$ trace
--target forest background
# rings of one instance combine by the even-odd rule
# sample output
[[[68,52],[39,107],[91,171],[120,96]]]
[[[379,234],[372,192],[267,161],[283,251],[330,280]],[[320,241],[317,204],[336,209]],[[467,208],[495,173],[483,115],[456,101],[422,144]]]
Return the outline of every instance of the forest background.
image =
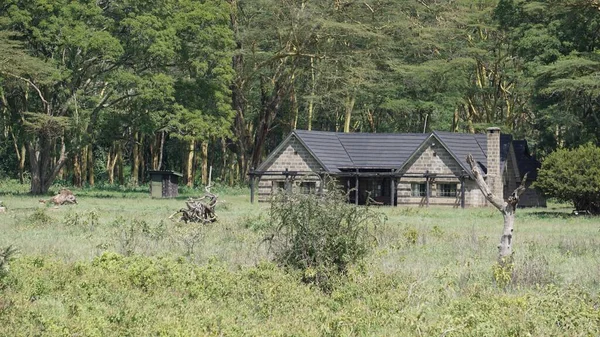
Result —
[[[533,152],[541,158],[556,149],[600,142],[600,2],[596,0],[554,0],[532,1],[510,0],[349,0],[319,1],[295,0],[153,0],[29,0],[0,0],[0,177],[16,178],[31,185],[32,194],[45,194],[57,178],[77,186],[92,186],[97,183],[135,186],[145,181],[149,170],[168,169],[183,172],[186,185],[207,184],[209,166],[214,167],[213,180],[232,185],[246,182],[248,172],[293,129],[324,130],[349,132],[426,132],[434,130],[476,133],[493,124],[518,138],[527,138]]]

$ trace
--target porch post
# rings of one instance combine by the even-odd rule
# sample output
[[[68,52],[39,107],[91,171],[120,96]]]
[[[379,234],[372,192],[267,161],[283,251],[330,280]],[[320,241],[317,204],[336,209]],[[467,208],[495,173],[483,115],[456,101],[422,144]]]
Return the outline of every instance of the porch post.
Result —
[[[391,177],[390,192],[390,204],[391,206],[395,206],[395,186],[395,178],[393,177]]]
[[[358,169],[356,169],[355,184],[355,205],[358,206],[359,204],[359,184]]]
[[[319,174],[320,182],[319,191],[319,195],[323,195],[324,186],[323,186],[325,182],[324,175],[320,173]]]
[[[463,174],[461,177],[461,208],[464,209],[465,207],[465,177]]]
[[[429,172],[427,169],[426,174],[426,207],[429,207],[430,201],[430,181]]]
[[[254,203],[255,193],[255,178],[254,169],[252,169],[250,175],[250,182],[251,194],[250,199],[252,205]]]
[[[289,172],[287,167],[285,170],[285,182],[284,186],[286,193],[286,194],[290,194],[291,188],[291,184],[289,180]]]

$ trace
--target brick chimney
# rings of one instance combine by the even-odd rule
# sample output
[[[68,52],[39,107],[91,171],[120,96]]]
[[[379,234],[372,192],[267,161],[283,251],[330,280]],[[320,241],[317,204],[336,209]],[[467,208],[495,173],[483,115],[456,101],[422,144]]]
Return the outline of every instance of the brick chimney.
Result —
[[[496,127],[487,128],[487,178],[486,180],[492,191],[497,197],[503,198],[503,190],[502,175],[500,171],[500,128]]]

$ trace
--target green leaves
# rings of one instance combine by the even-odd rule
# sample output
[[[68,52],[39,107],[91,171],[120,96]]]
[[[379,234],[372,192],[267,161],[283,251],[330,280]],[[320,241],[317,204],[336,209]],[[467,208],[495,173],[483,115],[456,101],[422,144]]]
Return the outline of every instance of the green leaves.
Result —
[[[600,148],[588,143],[572,150],[560,149],[548,156],[544,161],[538,175],[537,181],[535,185],[540,188],[548,195],[559,199],[563,201],[572,201],[577,210],[584,210],[594,214],[600,214],[600,175]]]

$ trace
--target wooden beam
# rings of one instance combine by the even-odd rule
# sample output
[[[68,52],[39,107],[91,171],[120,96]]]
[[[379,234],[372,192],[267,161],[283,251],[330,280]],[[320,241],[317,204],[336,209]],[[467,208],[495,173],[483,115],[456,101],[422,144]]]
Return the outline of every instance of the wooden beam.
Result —
[[[461,176],[461,208],[464,209],[465,207],[465,177],[463,176]]]
[[[358,169],[356,170],[355,183],[355,205],[359,206],[359,180]]]
[[[390,204],[391,206],[395,206],[395,196],[396,192],[395,179],[393,178],[391,178],[390,187]]]

